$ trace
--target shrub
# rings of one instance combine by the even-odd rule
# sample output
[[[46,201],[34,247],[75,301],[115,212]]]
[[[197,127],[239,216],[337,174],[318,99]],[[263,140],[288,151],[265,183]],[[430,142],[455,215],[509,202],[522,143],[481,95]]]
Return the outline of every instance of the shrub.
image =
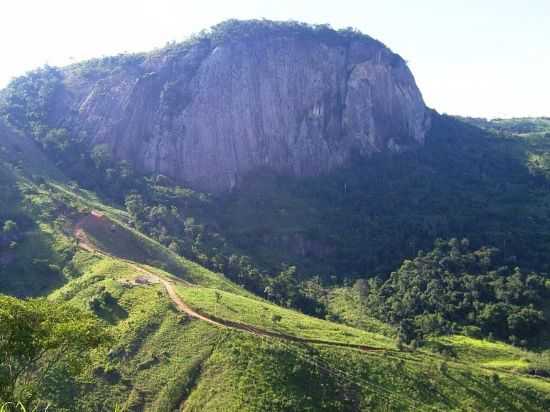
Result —
[[[481,329],[477,326],[471,325],[467,325],[462,328],[462,332],[465,336],[478,339],[482,337]]]
[[[17,227],[17,223],[12,220],[6,220],[3,225],[3,230],[4,234],[9,235],[10,235],[14,234],[17,230],[18,226]]]

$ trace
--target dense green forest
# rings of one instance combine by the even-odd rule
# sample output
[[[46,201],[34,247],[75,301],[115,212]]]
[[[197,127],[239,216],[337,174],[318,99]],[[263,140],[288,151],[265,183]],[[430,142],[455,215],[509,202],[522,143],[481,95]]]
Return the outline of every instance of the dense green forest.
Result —
[[[468,239],[446,241],[438,240],[430,252],[421,252],[412,260],[405,260],[399,269],[391,274],[388,280],[382,282],[372,279],[368,282],[360,282],[357,286],[370,312],[390,323],[400,324],[401,338],[407,342],[433,334],[449,334],[459,330],[474,337],[485,336],[506,340],[526,347],[530,339],[545,337],[548,321],[545,311],[550,293],[550,279],[535,273],[526,273],[516,266],[510,266],[510,259],[502,255],[498,249],[485,247],[471,251]]]

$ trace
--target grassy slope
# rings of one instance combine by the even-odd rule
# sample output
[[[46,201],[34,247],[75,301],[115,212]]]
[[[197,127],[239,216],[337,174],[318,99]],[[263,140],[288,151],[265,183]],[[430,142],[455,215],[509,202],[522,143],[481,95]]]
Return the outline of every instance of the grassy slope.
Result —
[[[451,364],[447,373],[440,370],[441,359],[422,353],[412,355],[386,356],[372,353],[366,354],[351,350],[336,350],[324,348],[304,348],[275,341],[251,342],[249,337],[241,337],[240,340],[229,342],[221,346],[205,365],[205,371],[187,403],[190,410],[224,410],[224,405],[229,406],[226,410],[440,410],[488,410],[511,411],[542,410],[548,407],[532,395],[532,388],[548,393],[548,382],[530,379],[525,381],[515,376],[501,376],[498,382],[492,381],[488,373],[465,365]],[[320,392],[329,393],[321,399],[323,406],[318,403]],[[332,399],[337,405],[328,405]]]
[[[343,410],[468,410],[537,411],[545,408],[536,397],[543,393],[550,393],[550,385],[547,380],[523,377],[501,371],[498,384],[490,380],[491,370],[482,369],[470,362],[493,357],[514,356],[514,349],[502,344],[496,356],[492,348],[486,351],[478,340],[467,341],[470,346],[479,346],[480,352],[471,353],[467,350],[456,359],[448,359],[449,372],[442,372],[439,366],[446,358],[429,352],[371,353],[313,345],[294,344],[276,339],[262,338],[242,332],[219,329],[204,322],[189,319],[175,310],[158,285],[129,285],[130,281],[140,274],[125,261],[78,252],[73,259],[74,266],[80,268],[82,275],[51,295],[52,299],[67,301],[87,309],[87,302],[104,287],[116,300],[116,304],[106,306],[99,313],[115,337],[114,347],[95,352],[95,360],[81,380],[90,384],[78,398],[78,410],[108,410],[116,403],[137,410],[170,410],[183,402],[183,408],[188,411]],[[360,336],[360,331],[317,320],[283,309],[269,308],[289,318],[284,331],[298,335],[314,332],[303,329],[302,325],[326,323],[317,327],[320,335],[333,338],[335,330],[349,331]],[[246,320],[256,324],[261,322],[255,314],[259,308],[272,305],[221,291],[222,296],[217,315],[229,316],[232,308],[246,311]],[[193,294],[199,304],[210,309],[213,300],[208,289],[204,302],[196,292],[207,289],[186,288],[178,291],[186,299]],[[369,335],[369,342],[383,343],[387,338]],[[65,381],[59,397],[67,396],[67,385]],[[536,388],[538,395],[529,388]]]
[[[115,304],[106,305],[96,312],[104,319],[114,338],[112,348],[96,351],[94,364],[90,366],[82,378],[82,383],[89,385],[76,400],[69,400],[77,410],[111,410],[116,403],[134,411],[146,405],[150,410],[171,410],[193,385],[193,379],[203,359],[208,356],[221,333],[206,323],[190,320],[175,310],[158,285],[138,286],[129,282],[140,274],[125,262],[116,259],[94,257],[86,253],[79,252],[74,259],[75,266],[81,268],[82,276],[52,294],[51,299],[66,301],[87,309],[89,300],[104,288],[117,300]],[[68,393],[67,388],[60,388],[60,393]]]
[[[319,339],[338,342],[369,345],[378,347],[393,348],[393,341],[381,335],[367,332],[362,330],[304,315],[299,312],[281,307],[270,303],[209,288],[203,288],[178,286],[178,292],[189,305],[202,312],[211,314],[224,319],[254,325],[270,331],[277,332],[310,339]],[[277,315],[281,317],[280,321],[274,322],[272,317]],[[216,299],[217,292],[219,297],[219,303]]]
[[[79,410],[108,410],[116,403],[134,410],[169,410],[185,399],[184,409],[191,410],[382,410],[391,398],[392,410],[421,409],[432,410],[427,404],[443,410],[458,409],[468,405],[475,410],[488,410],[500,405],[496,410],[544,410],[537,400],[529,397],[529,387],[536,387],[539,392],[549,392],[546,381],[504,375],[497,386],[486,377],[492,372],[472,368],[469,363],[453,362],[447,375],[437,369],[443,358],[426,353],[387,355],[362,353],[351,350],[306,346],[253,336],[240,332],[226,332],[200,321],[189,320],[175,310],[157,285],[126,287],[126,281],[138,275],[133,267],[121,259],[96,257],[80,252],[73,257],[72,265],[81,275],[53,294],[52,299],[65,300],[82,307],[104,287],[118,302],[98,312],[115,337],[114,347],[95,353],[95,362],[81,379],[87,385],[76,401]],[[235,318],[264,326],[270,326],[259,310],[282,314],[281,327],[292,334],[354,341],[356,336],[365,336],[369,343],[391,343],[389,339],[315,319],[256,300],[220,291],[222,298],[216,314]],[[215,301],[212,288],[186,288],[179,291],[186,300],[209,311]],[[63,382],[63,388],[57,388],[59,403],[72,404],[75,400],[70,398],[70,383]],[[459,382],[461,389],[453,388]]]
[[[50,372],[49,384],[45,388],[57,405],[56,410],[112,410],[117,403],[129,410],[165,411],[180,408],[187,411],[344,410],[463,410],[541,411],[549,408],[550,385],[548,380],[518,375],[510,366],[510,362],[520,362],[525,356],[510,346],[454,337],[444,341],[458,352],[457,358],[447,358],[427,351],[390,353],[366,353],[353,350],[291,343],[275,339],[262,338],[242,332],[219,329],[204,322],[190,319],[176,311],[158,284],[138,286],[128,283],[139,274],[129,263],[120,258],[95,256],[79,251],[67,263],[63,281],[69,282],[51,294],[50,299],[66,301],[89,310],[89,301],[107,290],[115,300],[95,310],[114,336],[113,345],[94,352],[94,362],[76,382],[68,380],[62,370]],[[161,275],[166,267],[204,287],[178,289],[182,297],[203,311],[273,329],[280,328],[290,334],[345,341],[362,341],[390,346],[393,332],[388,328],[368,319],[366,313],[358,324],[371,333],[315,319],[273,305],[251,296],[219,275],[178,257],[159,244],[124,226],[124,212],[103,204],[92,194],[71,189],[65,182],[57,180],[45,186],[36,185],[16,171],[8,168],[18,183],[21,203],[10,205],[17,211],[22,208],[36,223],[31,232],[51,239],[42,249],[32,240],[19,253],[18,260],[31,261],[44,250],[47,261],[65,263],[75,243],[70,236],[70,219],[92,209],[102,210],[118,225],[114,233],[109,225],[91,226],[90,235],[98,244],[115,252],[123,244],[122,257],[162,267],[154,270]],[[354,322],[352,305],[346,299],[348,322]],[[281,314],[281,321],[275,326],[271,320],[272,313]],[[215,304],[214,288],[220,288],[221,302]],[[342,296],[331,296],[332,301],[343,308]],[[496,367],[501,379],[497,382],[490,379]],[[440,367],[443,361],[448,363],[448,371]],[[58,179],[45,170],[46,177]]]
[[[508,350],[495,355],[491,350],[472,351],[479,341],[471,341],[472,354],[466,346],[464,354],[452,360],[429,352],[379,354],[318,346],[293,344],[275,339],[262,338],[241,332],[220,330],[201,321],[189,320],[175,311],[158,286],[124,286],[127,280],[139,274],[125,261],[115,258],[91,257],[84,253],[77,253],[72,264],[83,274],[54,294],[51,298],[67,300],[84,307],[103,285],[117,300],[117,307],[101,313],[115,336],[116,348],[96,354],[96,363],[91,366],[84,380],[94,384],[78,398],[82,409],[105,410],[115,402],[128,407],[142,405],[148,410],[162,410],[168,405],[175,406],[185,399],[184,410],[381,410],[391,401],[391,410],[461,410],[544,410],[541,397],[550,392],[550,386],[546,380],[511,374],[502,369],[499,384],[488,379],[494,371],[477,366],[480,356],[484,356],[484,361],[514,359],[515,350],[507,345],[501,345]],[[224,318],[242,321],[296,335],[353,342],[363,340],[370,344],[392,346],[391,338],[319,320],[255,299],[219,290],[221,300],[216,304],[215,289],[204,287],[181,287],[177,291],[188,303],[204,311]],[[275,326],[271,320],[272,313],[281,314],[282,320]],[[96,236],[111,236],[111,229],[97,231]],[[450,364],[448,373],[438,370],[442,362]],[[163,275],[163,271],[157,268],[156,273]]]
[[[126,287],[126,281],[139,274],[126,261],[116,258],[94,257],[79,251],[71,263],[77,278],[53,294],[52,299],[66,300],[82,307],[104,287],[116,298],[117,304],[99,312],[115,337],[115,347],[96,352],[94,363],[80,380],[87,385],[76,401],[70,397],[71,383],[64,382],[62,388],[57,388],[60,405],[75,402],[80,410],[107,410],[117,404],[136,410],[169,410],[183,402],[183,410],[383,410],[390,401],[390,410],[446,410],[471,408],[477,410],[545,410],[539,398],[550,391],[548,381],[509,374],[502,368],[500,383],[490,382],[489,377],[493,372],[473,365],[479,355],[448,360],[449,372],[441,372],[438,367],[446,358],[428,352],[402,353],[387,355],[315,346],[307,346],[253,336],[242,332],[221,330],[200,321],[187,319],[175,310],[158,285]],[[204,287],[182,288],[177,290],[189,304],[206,312],[299,336],[392,346],[392,338],[311,318],[260,300],[220,290],[221,303],[215,304],[214,283],[208,280],[214,275],[188,279],[204,281]],[[124,233],[124,239],[112,236],[111,224],[94,228],[96,241],[105,247],[123,240],[126,245],[136,243],[148,253],[161,258],[167,253],[163,247],[122,226],[115,231]],[[281,321],[274,326],[270,318],[273,313],[281,315]],[[490,362],[493,355],[482,351],[485,361]],[[75,198],[72,205],[82,208],[79,198]],[[187,275],[197,266],[193,265],[185,267]],[[381,332],[389,330],[378,324]],[[514,359],[507,356],[495,360]],[[154,249],[163,250],[160,256]],[[156,273],[164,274],[160,267]]]

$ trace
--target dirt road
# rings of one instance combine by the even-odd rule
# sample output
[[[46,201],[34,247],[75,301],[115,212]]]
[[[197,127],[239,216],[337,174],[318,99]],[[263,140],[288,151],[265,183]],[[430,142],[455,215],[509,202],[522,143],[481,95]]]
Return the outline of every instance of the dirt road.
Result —
[[[137,271],[158,283],[162,284],[171,300],[178,309],[182,312],[193,318],[207,322],[218,327],[235,329],[256,335],[285,340],[299,343],[328,345],[362,350],[363,351],[392,351],[390,349],[357,344],[351,344],[333,341],[327,341],[319,339],[309,339],[263,329],[255,326],[240,322],[219,318],[210,314],[202,313],[194,309],[185,303],[177,293],[173,285],[176,280],[168,279],[164,277],[153,273],[147,270],[140,265],[126,259],[116,258],[124,261]],[[108,253],[100,250],[91,242],[79,223],[74,228],[74,235],[78,242],[78,246],[85,251],[109,257],[114,257]],[[193,287],[194,285],[182,279],[177,280],[187,287]]]

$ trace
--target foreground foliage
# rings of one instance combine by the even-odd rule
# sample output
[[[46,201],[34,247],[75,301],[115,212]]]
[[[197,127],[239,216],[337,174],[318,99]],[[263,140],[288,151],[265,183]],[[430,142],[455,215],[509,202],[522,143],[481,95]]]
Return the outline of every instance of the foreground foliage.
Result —
[[[23,300],[0,295],[0,400],[28,405],[33,405],[47,384],[45,380],[58,378],[67,379],[78,374],[86,364],[90,350],[102,344],[107,338],[105,331],[97,320],[92,316],[67,305],[54,304],[43,299]]]

